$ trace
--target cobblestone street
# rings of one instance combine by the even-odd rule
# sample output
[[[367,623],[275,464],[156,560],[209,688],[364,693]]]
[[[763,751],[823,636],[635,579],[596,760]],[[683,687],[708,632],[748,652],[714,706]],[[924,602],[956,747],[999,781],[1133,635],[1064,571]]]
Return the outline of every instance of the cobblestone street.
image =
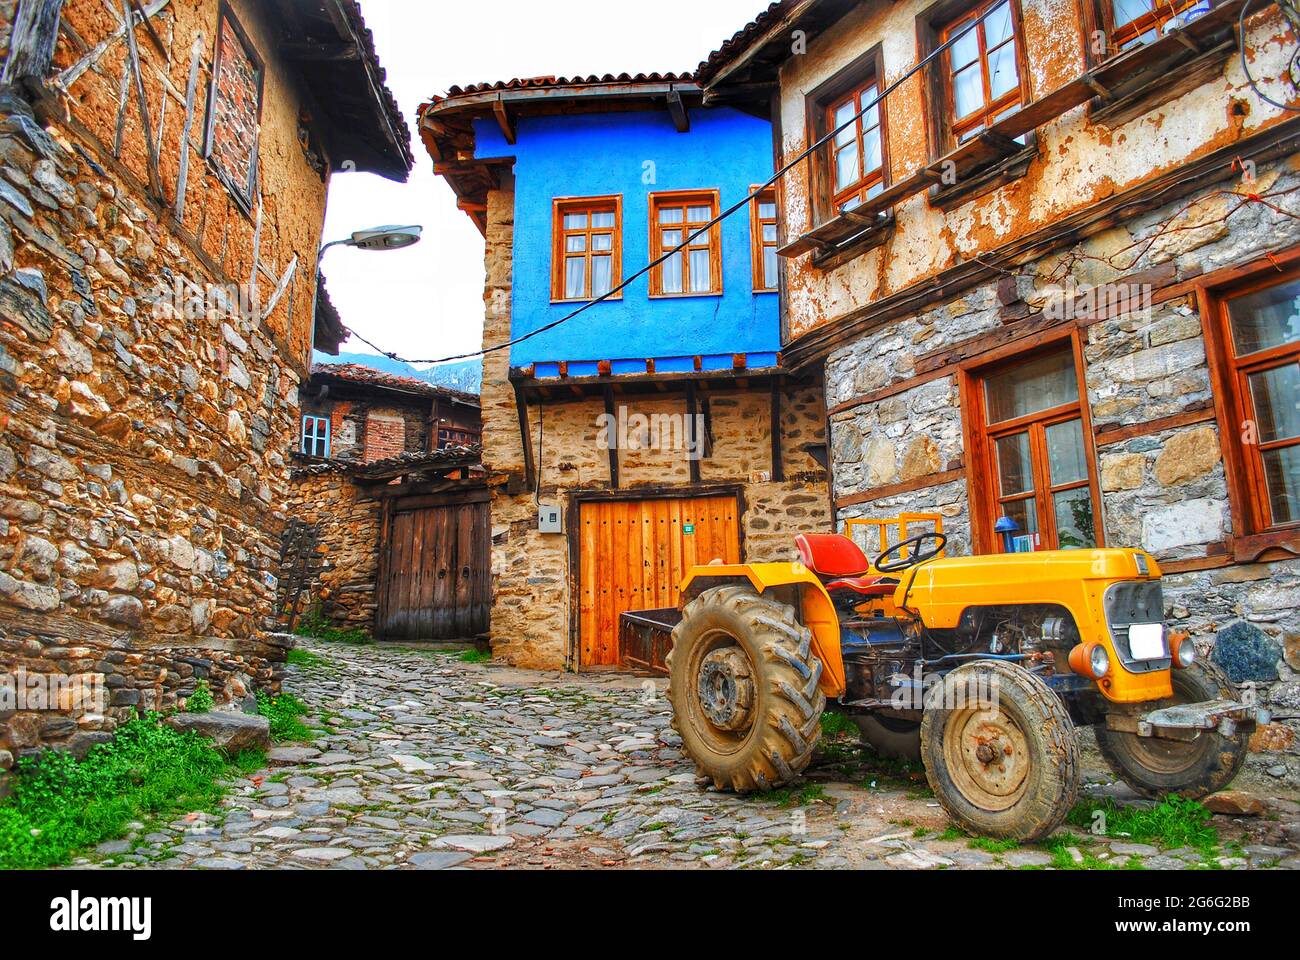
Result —
[[[225,801],[225,819],[201,816],[167,825],[139,825],[129,839],[104,845],[77,866],[227,869],[248,868],[736,867],[741,868],[1024,868],[1056,865],[1247,868],[1300,865],[1300,804],[1272,797],[1264,817],[1215,819],[1223,844],[1210,863],[1194,848],[1163,850],[1146,844],[1090,837],[1077,827],[1066,841],[1025,847],[974,841],[952,829],[920,776],[863,754],[850,738],[829,739],[803,786],[766,796],[741,798],[700,788],[670,725],[664,683],[618,675],[584,676],[526,673],[492,665],[468,664],[444,653],[306,643],[320,662],[292,668],[286,687],[309,706],[308,726],[327,728],[312,743],[275,748],[271,768],[240,782]],[[1088,796],[1133,797],[1095,769],[1088,771]]]

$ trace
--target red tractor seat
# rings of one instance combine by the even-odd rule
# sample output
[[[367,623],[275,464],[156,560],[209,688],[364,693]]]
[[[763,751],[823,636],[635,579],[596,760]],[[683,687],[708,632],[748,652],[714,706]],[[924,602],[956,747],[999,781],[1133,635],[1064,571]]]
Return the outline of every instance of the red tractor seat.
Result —
[[[877,577],[852,577],[833,580],[825,584],[827,591],[832,592],[850,590],[864,597],[885,597],[892,596],[898,587],[898,581],[893,579]]]
[[[822,579],[828,592],[851,591],[866,597],[879,597],[893,595],[898,581],[867,574],[871,572],[871,562],[853,540],[837,534],[799,534],[796,539],[802,563]]]

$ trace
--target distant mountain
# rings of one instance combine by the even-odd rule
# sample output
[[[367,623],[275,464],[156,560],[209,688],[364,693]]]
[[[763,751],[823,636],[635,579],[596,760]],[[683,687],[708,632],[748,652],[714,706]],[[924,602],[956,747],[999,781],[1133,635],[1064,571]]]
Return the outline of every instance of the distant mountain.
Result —
[[[374,354],[342,353],[336,358],[316,351],[312,362],[323,364],[356,364],[389,373],[421,380],[436,385],[478,395],[481,391],[482,375],[482,360],[478,359],[440,365],[421,371],[405,362]]]

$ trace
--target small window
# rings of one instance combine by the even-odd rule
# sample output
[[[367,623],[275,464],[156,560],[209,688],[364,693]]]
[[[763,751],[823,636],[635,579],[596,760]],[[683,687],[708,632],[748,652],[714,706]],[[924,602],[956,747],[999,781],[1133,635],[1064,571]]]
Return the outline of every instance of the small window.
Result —
[[[888,150],[885,133],[887,100],[878,101],[883,65],[882,47],[877,46],[851,63],[809,94],[807,107],[810,136],[814,142],[835,135],[817,154],[813,162],[812,207],[814,227],[825,223],[882,193],[889,184]]]
[[[753,271],[753,288],[755,292],[775,292],[778,288],[778,260],[777,256],[778,240],[777,206],[775,190],[770,188],[758,194],[751,202],[751,222],[753,253],[752,259]]]
[[[942,43],[957,38],[944,55],[945,72],[952,138],[959,142],[963,142],[1000,120],[1016,112],[1024,102],[1020,60],[1020,31],[1018,9],[1011,0],[998,0],[992,3],[982,3],[944,28],[940,36]]]
[[[330,458],[330,420],[325,417],[307,415],[303,417],[301,452],[307,456],[325,459]]]
[[[1279,280],[1272,277],[1231,291],[1218,301],[1221,364],[1220,381],[1226,388],[1227,404],[1238,429],[1224,432],[1237,436],[1236,453],[1245,471],[1242,487],[1252,534],[1300,524],[1300,274]]]
[[[224,3],[221,7],[208,108],[204,153],[217,173],[246,211],[250,210],[256,193],[260,123],[264,77],[263,65],[242,27]]]
[[[990,514],[982,519],[996,535],[987,538],[997,552],[1026,552],[1099,546],[1097,492],[1092,450],[1088,437],[1073,346],[1069,345],[980,374],[976,393],[978,425],[976,436],[988,461],[986,500]]]
[[[656,260],[683,244],[685,248],[672,253],[666,261],[651,271],[650,296],[689,296],[714,295],[722,293],[721,260],[721,231],[719,223],[708,226],[719,214],[719,192],[713,191],[653,194],[650,198],[651,244],[651,259]]]
[[[553,222],[554,239],[552,301],[585,301],[605,296],[621,283],[621,197],[594,198],[555,200]]]
[[[1214,5],[1212,0],[1101,0],[1104,20],[1107,24],[1111,49],[1116,52],[1153,41],[1172,29],[1183,26],[1210,11]]]

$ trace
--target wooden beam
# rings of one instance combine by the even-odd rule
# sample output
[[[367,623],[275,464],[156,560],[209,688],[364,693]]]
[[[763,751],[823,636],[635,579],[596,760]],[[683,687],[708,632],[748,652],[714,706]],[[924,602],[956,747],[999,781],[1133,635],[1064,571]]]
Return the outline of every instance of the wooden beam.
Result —
[[[784,472],[782,450],[782,400],[781,393],[783,384],[780,378],[774,378],[771,385],[771,447],[772,481],[777,482],[784,482]]]
[[[508,144],[515,145],[517,138],[517,131],[511,115],[504,101],[499,98],[492,105],[494,116]]]
[[[360,59],[360,51],[355,45],[348,43],[319,43],[292,41],[280,43],[279,50],[289,60],[301,62],[332,62],[355,61]]]
[[[696,385],[695,381],[689,381],[686,386],[686,408],[687,418],[686,423],[688,438],[688,448],[695,451],[700,440],[696,435],[698,405],[697,400]],[[701,482],[700,462],[698,457],[692,456],[689,460],[690,482],[697,485]]]
[[[122,0],[130,67],[136,93],[138,108],[146,147],[147,169],[150,189],[157,200],[166,201],[162,185],[159,166],[159,159],[154,143],[147,99],[140,66],[140,60],[134,26],[135,14],[130,5],[130,0]]]
[[[671,90],[667,97],[668,108],[675,127],[679,133],[688,133],[690,129],[689,114],[679,91]]]
[[[609,438],[608,454],[611,488],[617,490],[620,486],[618,434],[613,425],[617,422],[617,414],[615,409],[613,389],[607,384],[604,390],[604,402]]]
[[[514,386],[515,399],[518,415],[525,469],[525,483],[529,490],[536,489],[536,472],[534,460],[527,401],[521,384],[515,381]]]
[[[835,503],[836,508],[840,509],[873,502],[900,494],[942,485],[964,478],[966,472],[963,467],[939,473],[918,477],[911,480],[874,488],[864,492],[839,498]]]
[[[50,71],[57,42],[62,0],[19,0],[10,36],[9,52],[0,76],[0,83],[17,86],[32,98],[42,100],[46,98],[46,80]]]

